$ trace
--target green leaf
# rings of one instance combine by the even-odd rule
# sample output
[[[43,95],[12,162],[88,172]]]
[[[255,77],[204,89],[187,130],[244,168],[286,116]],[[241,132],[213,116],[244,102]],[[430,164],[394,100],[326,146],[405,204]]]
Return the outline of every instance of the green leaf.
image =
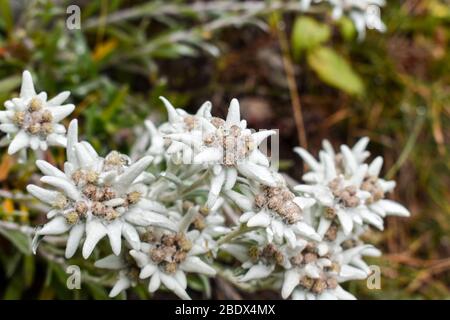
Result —
[[[0,17],[3,21],[8,32],[11,32],[13,28],[13,20],[12,11],[10,5],[10,1],[8,0],[0,0]]]
[[[24,254],[27,255],[31,255],[30,240],[25,234],[15,230],[12,230],[0,229],[0,234],[1,234],[12,243]]]
[[[320,47],[308,53],[307,60],[309,65],[317,74],[321,80],[328,84],[344,91],[350,94],[357,95],[363,94],[364,90],[364,85],[360,77],[352,68],[345,58],[332,49],[324,47]]]
[[[357,32],[355,27],[353,23],[348,17],[344,16],[337,22],[340,28],[340,30],[341,34],[344,40],[349,41],[355,39]]]
[[[329,26],[325,24],[318,22],[310,17],[303,16],[297,18],[293,26],[292,39],[291,39],[294,58],[298,58],[303,50],[310,50],[325,42],[330,38],[331,32]]]
[[[24,257],[23,270],[24,279],[24,283],[27,288],[31,286],[33,282],[34,278],[35,270],[35,265],[34,256],[32,255],[25,255]]]

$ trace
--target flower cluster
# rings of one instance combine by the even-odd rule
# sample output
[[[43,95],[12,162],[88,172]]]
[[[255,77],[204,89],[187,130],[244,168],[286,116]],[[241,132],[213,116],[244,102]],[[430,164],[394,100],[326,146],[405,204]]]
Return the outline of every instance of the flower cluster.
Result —
[[[1,145],[9,144],[8,153],[13,155],[19,151],[23,151],[22,158],[26,155],[26,148],[30,147],[34,150],[40,149],[45,151],[50,146],[66,146],[65,129],[59,122],[72,113],[75,107],[73,104],[61,105],[71,94],[67,91],[63,92],[47,101],[47,92],[36,93],[31,75],[27,70],[23,72],[22,84],[19,97],[9,100],[5,102],[6,111],[0,111],[0,131],[7,133],[6,137],[2,140]]]
[[[152,294],[163,287],[183,299],[189,299],[188,289],[197,278],[204,280],[219,273],[234,284],[279,291],[284,299],[354,299],[340,286],[344,281],[366,279],[372,271],[362,258],[369,256],[380,256],[380,251],[362,241],[362,235],[372,226],[383,231],[383,218],[388,215],[409,216],[408,209],[385,197],[395,186],[395,182],[382,179],[380,173],[383,160],[379,156],[368,164],[367,138],[363,138],[353,148],[343,145],[337,153],[328,141],[324,141],[318,160],[301,147],[295,150],[310,168],[303,178],[305,183],[293,187],[270,163],[269,158],[258,148],[264,140],[276,133],[272,130],[253,132],[241,117],[237,99],[231,101],[226,119],[213,116],[211,103],[205,102],[195,114],[189,114],[161,97],[168,114],[168,121],[157,126],[148,120],[144,123],[148,131],[132,158],[113,150],[103,157],[86,141],[79,141],[77,119],[71,121],[66,136],[64,127],[56,123],[73,111],[73,105],[58,106],[69,94],[64,93],[47,102],[44,94],[36,95],[28,71],[24,73],[21,97],[5,103],[8,110],[1,113],[1,129],[8,132],[11,153],[26,147],[46,149],[59,133],[60,146],[66,147],[66,161],[60,168],[43,160],[37,160],[36,165],[43,174],[39,185],[29,184],[26,190],[46,205],[48,222],[36,229],[33,247],[35,253],[49,236],[60,237],[65,245],[65,259],[71,259],[80,247],[83,258],[88,259],[93,255],[103,257],[94,263],[95,268],[113,270],[118,276],[109,295],[113,297],[139,284],[144,284]],[[37,126],[43,127],[52,124],[53,133],[30,133],[30,127]],[[230,259],[235,259],[239,267],[231,269]]]
[[[313,4],[326,3],[332,7],[332,18],[336,20],[340,19],[345,13],[352,20],[359,35],[359,39],[364,39],[366,32],[366,28],[373,29],[383,32],[386,32],[386,27],[380,16],[381,7],[385,6],[385,0],[301,0],[301,5],[303,10],[307,10]]]

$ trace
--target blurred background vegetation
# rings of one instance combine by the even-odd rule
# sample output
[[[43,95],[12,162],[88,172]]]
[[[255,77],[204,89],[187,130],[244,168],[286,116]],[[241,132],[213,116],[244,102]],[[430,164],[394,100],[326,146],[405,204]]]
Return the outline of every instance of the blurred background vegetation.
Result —
[[[102,153],[112,149],[128,152],[136,139],[136,130],[147,116],[157,121],[166,117],[157,96],[164,95],[177,106],[193,111],[206,100],[211,100],[216,114],[223,115],[232,96],[240,99],[243,115],[254,128],[275,128],[280,130],[282,169],[299,181],[303,170],[302,164],[292,151],[293,146],[306,145],[316,155],[322,139],[327,138],[336,146],[342,143],[353,144],[360,136],[369,136],[372,142],[368,149],[385,157],[385,174],[399,182],[393,197],[413,211],[410,219],[388,218],[385,233],[372,232],[366,237],[386,254],[370,262],[382,266],[382,290],[368,290],[363,282],[352,282],[347,286],[357,297],[371,299],[450,299],[450,115],[450,3],[445,0],[418,0],[388,1],[381,15],[389,30],[383,34],[370,30],[364,41],[358,41],[356,32],[350,20],[332,21],[329,15],[318,12],[304,14],[299,11],[299,1],[156,1],[106,0],[90,1],[0,0],[0,104],[18,92],[22,70],[29,69],[34,75],[37,89],[47,91],[50,96],[64,90],[72,91],[71,100],[77,107],[72,117],[77,117],[81,123],[81,133]],[[24,233],[4,226],[15,222],[32,226],[44,222],[44,217],[35,213],[36,204],[20,193],[29,182],[38,178],[32,165],[18,165],[2,148],[0,152],[0,266],[0,297],[5,299],[26,298],[106,298],[107,294],[98,277],[86,277],[83,291],[65,289],[67,275],[60,261],[49,252],[46,257],[30,255],[28,238]],[[278,298],[272,293],[244,293],[219,278],[211,285],[211,293],[200,283],[197,297],[230,298]],[[75,3],[81,7],[81,30],[67,30],[67,6]],[[63,150],[55,150],[45,156],[58,164],[64,161]],[[146,298],[145,289],[137,287],[136,297]],[[299,121],[299,115],[303,117],[304,129]],[[78,257],[73,263],[82,263]]]

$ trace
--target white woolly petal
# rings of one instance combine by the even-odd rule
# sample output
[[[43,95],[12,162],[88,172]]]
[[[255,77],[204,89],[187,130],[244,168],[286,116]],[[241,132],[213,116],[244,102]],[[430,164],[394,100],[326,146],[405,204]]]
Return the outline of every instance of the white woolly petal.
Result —
[[[292,269],[285,271],[281,294],[283,299],[287,299],[291,294],[292,292],[299,283],[300,279],[300,277],[299,273]]]
[[[247,225],[249,227],[266,227],[270,224],[271,220],[269,215],[263,211],[261,211],[248,220]]]
[[[353,295],[346,291],[340,286],[339,286],[333,290],[333,294],[339,299],[342,300],[356,300],[356,299]]]
[[[174,292],[178,297],[184,300],[189,300],[191,299],[187,293],[173,277],[168,275],[164,273],[160,273],[161,280],[164,285],[170,290]]]
[[[295,197],[292,201],[298,205],[302,210],[304,210],[313,206],[316,202],[316,200],[312,198],[299,197]]]
[[[131,225],[125,222],[124,221],[122,228],[122,233],[125,239],[130,245],[133,249],[138,250],[140,249],[140,240],[139,235],[135,228]]]
[[[120,276],[119,280],[117,281],[112,289],[109,294],[109,297],[113,298],[114,297],[121,293],[123,291],[127,289],[131,286],[131,283],[129,279],[125,276]]]
[[[276,182],[271,172],[268,168],[245,161],[247,162],[242,162],[238,163],[237,168],[240,173],[247,178],[255,180],[268,186],[272,186],[272,187],[276,186]]]
[[[238,126],[240,122],[240,108],[238,100],[234,98],[231,102],[229,107],[227,116],[226,121],[227,126],[231,127],[232,125],[236,125]]]
[[[149,282],[148,291],[151,293],[155,292],[159,288],[161,283],[160,274],[159,272],[155,272],[152,277],[150,281]]]
[[[86,223],[86,238],[83,246],[82,253],[84,259],[87,259],[91,254],[98,242],[107,234],[107,230],[105,226],[100,222],[96,220],[93,220]]]
[[[143,209],[163,214],[167,212],[167,209],[160,203],[159,202],[143,198],[139,201],[138,206]]]
[[[226,175],[225,182],[223,189],[225,190],[229,190],[233,188],[236,182],[238,174],[237,170],[234,168],[226,168],[225,171]]]
[[[67,156],[67,160],[71,163],[77,166],[78,166],[78,163],[74,147],[78,142],[78,123],[76,119],[75,119],[70,122],[68,129],[67,138],[67,146],[66,150]]]
[[[112,254],[105,257],[96,261],[94,265],[95,267],[99,268],[115,270],[119,270],[124,268],[127,266],[126,265],[122,257],[118,256]]]
[[[176,274],[175,272],[175,278],[176,280],[183,289],[186,289],[187,285],[187,278],[184,272],[180,270],[177,270]]]
[[[22,77],[22,81],[20,93],[20,97],[23,98],[31,98],[37,95],[36,94],[36,93],[33,82],[32,77],[29,71],[27,71],[27,70],[23,72]]]
[[[252,210],[253,206],[253,204],[251,200],[247,197],[233,190],[228,190],[227,192],[226,190],[226,195],[234,202],[235,202],[238,207],[247,212]]]
[[[214,269],[201,260],[199,257],[193,256],[189,256],[191,257],[187,257],[185,261],[180,265],[181,269],[188,272],[199,273],[206,274],[204,275],[214,276],[216,273],[215,269]]]
[[[52,205],[60,194],[59,192],[42,188],[38,186],[34,185],[31,184],[26,187],[27,191],[35,197],[44,202],[48,204]]]
[[[320,277],[320,270],[315,265],[311,264],[307,264],[304,268],[304,271],[308,277],[315,279],[321,278]]]
[[[274,265],[257,264],[257,265],[252,266],[244,276],[239,279],[240,282],[245,282],[257,279],[260,279],[268,277],[272,272],[274,269]]]
[[[346,173],[350,174],[354,174],[356,171],[358,167],[357,161],[348,146],[342,144],[341,149],[340,147],[344,160],[344,162]]]
[[[345,235],[349,235],[351,232],[353,228],[353,221],[349,214],[343,210],[342,209],[338,209],[337,211],[337,215]]]
[[[59,177],[62,178],[66,178],[66,177],[65,173],[60,170],[46,161],[42,160],[37,160],[36,163],[36,165],[44,175],[51,176]]]
[[[58,235],[64,233],[70,229],[70,225],[66,222],[65,218],[61,216],[57,216],[50,221],[45,224],[40,230],[35,233],[38,235]]]
[[[363,271],[359,269],[352,267],[348,265],[342,265],[340,270],[339,277],[338,277],[340,282],[351,280],[362,280],[367,278],[367,274]]]
[[[167,110],[169,122],[173,124],[174,123],[182,121],[182,118],[178,113],[170,102],[164,97],[160,96],[159,98],[163,103]]]
[[[49,109],[51,111],[53,118],[52,122],[59,122],[65,118],[69,115],[74,111],[75,107],[73,104],[69,104],[65,105]]]
[[[211,184],[208,196],[207,204],[206,204],[208,208],[211,208],[214,204],[219,196],[221,190],[225,181],[225,170],[222,170],[219,174],[214,176],[211,180]]]
[[[62,190],[63,190],[66,195],[70,198],[76,201],[80,200],[80,194],[77,188],[70,182],[64,178],[57,177],[51,176],[45,176],[40,179],[43,183],[46,183]]]
[[[338,300],[338,298],[334,295],[331,293],[327,291],[325,291],[321,293],[317,298],[317,300]]]
[[[127,168],[125,170],[118,178],[117,176],[117,181],[115,185],[119,190],[126,190],[141,173],[145,171],[150,164],[152,162],[153,158],[152,156],[146,156],[144,157]]]
[[[206,148],[206,149],[202,151],[194,157],[194,162],[195,164],[208,163],[212,162],[215,163],[219,162],[222,158],[222,151],[218,148]]]
[[[36,136],[30,136],[30,140],[29,144],[32,150],[36,150],[39,149],[40,143],[40,138]]]
[[[306,150],[300,147],[296,147],[295,149],[294,147],[294,152],[296,152],[311,169],[313,171],[321,171],[321,166],[313,156]]]
[[[374,177],[378,177],[380,173],[383,163],[383,159],[381,156],[377,156],[372,162],[369,167],[368,172],[369,175]]]
[[[321,160],[324,164],[324,173],[326,181],[330,181],[335,178],[337,177],[334,161],[329,155],[323,152],[321,152],[320,151],[319,156]]]
[[[256,144],[257,145],[258,145],[268,137],[277,133],[273,130],[262,130],[264,131],[259,131],[255,133],[254,132],[251,136],[254,140]]]
[[[311,239],[316,241],[320,241],[321,239],[321,238],[315,231],[311,226],[303,222],[297,222],[296,225],[296,227],[299,233]]]
[[[74,147],[76,157],[81,168],[82,167],[88,167],[95,163],[97,160],[97,158],[93,157],[89,151],[83,143],[77,143]]]
[[[11,123],[5,123],[0,125],[0,131],[2,131],[6,133],[15,133],[20,129],[17,126]]]
[[[361,139],[357,141],[357,143],[353,146],[352,151],[355,155],[358,154],[360,154],[364,152],[370,140],[368,137],[362,137]]]
[[[84,224],[76,224],[71,228],[67,242],[65,251],[65,255],[66,259],[68,259],[72,257],[75,253],[78,248],[82,238],[84,234],[85,226]]]
[[[153,275],[157,269],[158,268],[156,265],[150,264],[146,264],[141,270],[139,276],[140,279],[144,279],[149,277]]]
[[[49,146],[53,146],[66,147],[67,145],[67,138],[61,134],[53,133],[52,133],[47,136],[46,141],[47,142]]]
[[[122,240],[121,242],[122,228],[122,223],[120,220],[116,220],[107,225],[107,234],[110,241],[110,243],[112,250],[115,255],[119,255],[121,251],[121,246]]]
[[[318,234],[323,238],[323,237],[326,233],[331,225],[332,221],[321,216],[319,224],[317,231]]]
[[[404,217],[408,217],[410,216],[410,212],[403,206],[396,202],[391,200],[384,199],[377,202],[377,204],[383,208],[388,215],[392,215]]]
[[[176,224],[163,215],[153,212],[149,211],[137,210],[129,210],[126,215],[126,220],[133,224],[144,227],[149,226],[156,226],[168,229],[175,231],[177,230]]]
[[[244,262],[249,260],[248,253],[248,249],[244,246],[237,244],[224,244],[220,246],[222,250],[228,253],[234,257],[241,262]]]
[[[70,96],[70,92],[68,91],[64,91],[60,93],[53,98],[48,101],[47,100],[47,105],[51,107],[54,107],[59,106]]]
[[[27,147],[30,143],[30,139],[28,135],[24,130],[20,130],[10,143],[8,150],[8,154],[12,155],[13,154],[22,149]],[[1,127],[6,125],[0,125],[0,130],[4,130]]]
[[[362,165],[357,167],[353,175],[350,180],[351,184],[352,184],[355,186],[359,187],[363,181],[367,173],[368,167],[367,163]]]
[[[149,264],[150,261],[148,255],[140,251],[134,250],[130,250],[130,254],[135,260],[137,264],[140,268],[142,268],[148,264]]]

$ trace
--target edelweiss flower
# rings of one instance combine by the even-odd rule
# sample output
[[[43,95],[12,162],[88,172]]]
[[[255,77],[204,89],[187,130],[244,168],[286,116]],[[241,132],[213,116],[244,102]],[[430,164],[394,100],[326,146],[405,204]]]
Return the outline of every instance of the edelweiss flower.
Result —
[[[267,158],[257,147],[269,136],[275,133],[273,130],[261,131],[253,134],[247,127],[246,121],[240,119],[240,108],[237,100],[233,99],[230,104],[226,121],[215,117],[208,119],[200,118],[201,124],[200,123],[201,131],[196,131],[189,134],[169,134],[167,137],[184,143],[190,145],[193,149],[195,154],[193,160],[194,164],[206,164],[212,171],[211,186],[207,203],[207,207],[212,207],[219,196],[222,189],[229,190],[235,185],[239,173],[246,178],[257,181],[265,185],[274,186],[275,182],[269,167],[269,162]]]
[[[196,135],[201,136],[201,124],[203,120],[207,120],[211,118],[211,103],[208,101],[201,106],[195,115],[189,114],[182,109],[175,109],[171,103],[164,97],[160,97],[166,108],[168,115],[168,121],[157,128],[150,120],[146,120],[145,125],[151,138],[150,145],[147,154],[155,156],[157,161],[164,159],[174,161],[175,163],[192,164],[193,151],[191,147],[180,141],[168,138],[167,135],[172,134],[177,134]]]
[[[8,153],[12,154],[30,147],[34,150],[40,149],[47,150],[48,146],[66,146],[65,127],[57,122],[59,122],[73,112],[75,106],[72,104],[61,105],[70,95],[69,91],[62,92],[52,99],[47,101],[47,94],[44,92],[37,94],[35,90],[31,75],[27,70],[23,72],[21,89],[19,97],[5,102],[6,111],[0,111],[0,131],[7,133],[6,139],[10,141]]]
[[[151,225],[158,225],[174,229],[173,223],[163,216],[165,209],[161,204],[144,198],[147,190],[144,183],[151,181],[153,177],[149,174],[144,172],[151,162],[153,157],[148,156],[130,165],[128,157],[113,151],[104,158],[100,157],[89,143],[83,141],[78,143],[77,132],[77,123],[74,119],[69,126],[67,149],[67,161],[64,166],[64,172],[45,161],[39,160],[35,163],[45,175],[40,181],[57,189],[58,191],[45,189],[34,185],[28,185],[27,190],[33,195],[53,208],[47,215],[51,220],[36,232],[36,242],[40,236],[62,234],[69,231],[65,255],[68,259],[74,254],[85,233],[86,237],[83,247],[83,257],[88,258],[97,244],[104,236],[108,236],[114,254],[118,255],[121,251],[122,235],[132,248],[139,249],[140,245],[139,237],[134,225],[146,226]]]
[[[281,293],[284,299],[288,298],[295,289],[293,299],[323,300],[350,299],[355,299],[355,297],[340,287],[339,283],[351,280],[361,280],[366,278],[369,274],[370,270],[362,270],[358,264],[355,268],[353,263],[362,261],[361,255],[376,255],[380,252],[370,245],[361,245],[344,250],[336,243],[330,243],[322,242],[320,243],[309,243],[299,250],[292,250],[288,252],[291,265],[284,273],[284,278]]]
[[[365,38],[366,28],[375,29],[381,32],[386,32],[386,26],[382,21],[380,15],[380,8],[386,4],[385,0],[302,0],[301,5],[303,10],[308,10],[312,3],[320,3],[327,2],[333,7],[332,15],[333,19],[337,20],[341,18],[346,12],[355,25],[359,35],[359,39]]]
[[[292,247],[286,244],[275,243],[267,241],[267,236],[260,232],[256,231],[245,234],[234,243],[229,243],[221,245],[221,249],[230,254],[242,263],[242,268],[247,269],[246,273],[239,278],[239,282],[246,282],[260,279],[264,279],[272,275],[275,271],[281,267],[290,269],[291,265],[288,258],[288,251],[293,249]],[[297,239],[295,246],[297,248],[302,248],[307,245],[307,241],[302,239]]]
[[[189,231],[198,232],[195,243],[206,251],[208,251],[215,255],[218,249],[216,241],[217,237],[221,236],[229,232],[230,228],[225,226],[225,218],[219,210],[225,200],[223,198],[219,198],[211,209],[204,206],[195,205],[195,204],[189,201],[178,201],[177,206],[169,209],[169,215],[177,220],[181,220],[183,216],[182,212],[187,211],[185,214],[193,215],[188,229]]]
[[[409,216],[408,210],[396,202],[384,198],[386,193],[392,191],[396,183],[392,181],[386,181],[378,177],[384,160],[379,156],[369,165],[362,163],[370,155],[365,149],[369,139],[363,138],[351,149],[345,145],[341,145],[341,153],[336,154],[328,142],[324,143],[324,150],[319,153],[320,162],[316,161],[306,150],[299,148],[295,149],[303,159],[310,167],[312,171],[304,175],[304,179],[312,183],[308,185],[299,185],[293,188],[299,192],[314,199],[319,206],[313,207],[309,212],[320,219],[317,232],[322,236],[326,235],[331,240],[336,228],[341,227],[346,235],[350,234],[354,228],[354,223],[362,226],[366,223],[383,230],[383,217],[387,215]]]
[[[244,212],[240,218],[240,222],[245,224],[249,227],[261,227],[266,228],[267,237],[269,242],[275,241],[281,244],[284,239],[293,247],[297,245],[297,235],[319,241],[321,238],[310,225],[302,221],[303,217],[303,210],[313,205],[315,202],[312,198],[296,197],[286,186],[284,180],[281,175],[276,175],[278,181],[276,187],[262,186],[258,185],[249,189],[245,196],[232,190],[225,192]],[[246,186],[241,186],[242,190]]]
[[[178,224],[177,230],[174,232],[163,231],[160,229],[149,230],[148,234],[144,237],[140,250],[131,250],[130,253],[133,257],[141,270],[139,275],[140,279],[150,278],[148,291],[152,293],[156,291],[162,284],[182,299],[191,299],[186,291],[187,285],[187,281],[185,272],[199,273],[211,276],[215,275],[215,270],[200,259],[199,255],[203,255],[206,251],[204,247],[198,245],[197,239],[199,235],[198,230],[187,231],[190,224],[194,216],[194,210],[190,209]]]
[[[112,298],[115,297],[123,291],[131,287],[136,286],[139,281],[139,274],[140,270],[135,261],[133,257],[127,252],[117,256],[113,254],[99,260],[95,262],[95,267],[100,268],[112,270],[119,271],[118,277],[116,282],[110,292],[108,296]]]

